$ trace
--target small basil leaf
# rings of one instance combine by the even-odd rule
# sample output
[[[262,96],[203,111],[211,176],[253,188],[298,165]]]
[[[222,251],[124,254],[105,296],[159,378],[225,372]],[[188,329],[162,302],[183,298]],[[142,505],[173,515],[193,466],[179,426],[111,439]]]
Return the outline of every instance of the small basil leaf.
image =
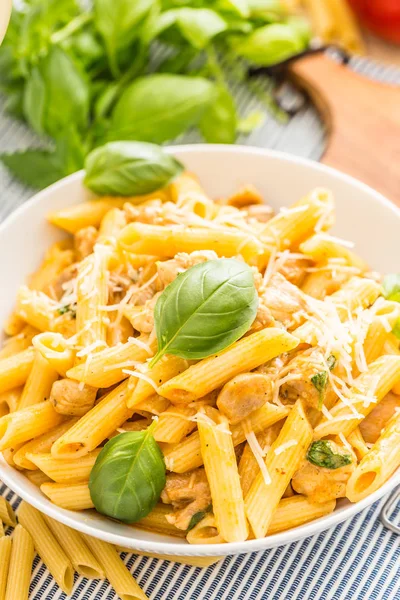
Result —
[[[308,461],[317,466],[329,469],[337,469],[352,463],[352,458],[350,454],[342,454],[334,452],[331,441],[325,440],[320,440],[312,443],[308,450],[306,457]]]
[[[185,272],[180,274],[164,291],[159,297],[154,310],[155,326],[158,343],[158,353],[150,363],[151,367],[166,353],[190,359],[201,359],[216,353],[238,340],[249,328],[256,315],[258,303],[258,297],[251,268],[246,264],[235,259],[217,259],[193,266]]]
[[[235,102],[229,91],[223,86],[218,86],[216,99],[212,102],[206,110],[200,122],[199,128],[205,140],[210,143],[220,143],[231,144],[235,142],[236,136],[237,118]]]
[[[23,102],[23,107],[24,115],[29,124],[37,133],[42,134],[45,132],[44,118],[46,98],[46,92],[44,80],[38,68],[37,67],[32,70],[31,76],[25,87]]]
[[[205,510],[197,512],[192,516],[187,529],[187,532],[191,531],[207,514],[209,512],[212,510],[212,504],[210,504]]]
[[[396,323],[392,331],[396,338],[400,339],[400,318]]]
[[[319,394],[319,401],[318,408],[321,408],[323,403],[324,397],[325,392],[328,381],[328,375],[327,371],[323,371],[316,374],[311,377],[311,381],[314,386]]]
[[[306,46],[302,37],[297,30],[288,24],[280,23],[274,23],[257,29],[245,39],[236,43],[234,49],[238,55],[243,57],[255,64],[263,66],[269,66],[282,61],[303,50]]]
[[[113,110],[109,138],[113,140],[119,139],[149,141],[156,143],[160,143],[173,139],[190,127],[197,124],[201,118],[206,108],[214,98],[215,92],[214,84],[204,78],[165,74],[155,74],[138,79],[125,90]]]
[[[332,371],[336,364],[336,358],[334,355],[330,355],[327,360],[327,364],[330,371]]]
[[[384,277],[382,284],[384,295],[387,300],[400,302],[400,274],[389,274]]]
[[[208,44],[211,39],[226,29],[227,25],[223,18],[219,16],[216,11],[206,8],[192,8],[187,7],[178,9],[176,17],[176,22],[184,38],[193,46],[198,49],[202,49]]]
[[[237,16],[244,18],[249,17],[250,13],[249,3],[248,0],[218,0],[217,3],[216,8],[222,12],[224,11],[233,13]]]
[[[91,472],[89,483],[90,496],[97,511],[109,517],[117,519],[126,523],[133,523],[146,516],[154,507],[159,499],[166,482],[166,471],[162,453],[152,434],[152,425],[147,430],[136,432],[125,432],[109,440],[100,453]]]
[[[158,146],[142,142],[121,141],[108,143],[92,151],[87,157],[85,163],[86,174],[84,182],[87,187],[98,194],[105,195],[132,196],[146,194],[166,186],[173,179],[182,172],[183,168],[182,164]]]
[[[41,189],[47,187],[61,178],[65,175],[62,164],[60,164],[59,158],[55,152],[51,152],[44,150],[35,149],[9,154],[4,154],[0,155],[1,162],[9,169],[12,174],[25,184],[32,187]]]

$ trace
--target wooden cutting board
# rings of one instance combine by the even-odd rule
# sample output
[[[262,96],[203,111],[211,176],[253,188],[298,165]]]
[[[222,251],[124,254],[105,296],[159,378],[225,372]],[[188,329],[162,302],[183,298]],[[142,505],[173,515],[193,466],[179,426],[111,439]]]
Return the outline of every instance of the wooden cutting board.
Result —
[[[327,127],[326,151],[320,161],[355,177],[379,191],[400,206],[400,87],[374,81],[354,72],[348,66],[339,63],[324,54],[313,54],[299,59],[290,66],[290,72],[296,83],[309,94]]]

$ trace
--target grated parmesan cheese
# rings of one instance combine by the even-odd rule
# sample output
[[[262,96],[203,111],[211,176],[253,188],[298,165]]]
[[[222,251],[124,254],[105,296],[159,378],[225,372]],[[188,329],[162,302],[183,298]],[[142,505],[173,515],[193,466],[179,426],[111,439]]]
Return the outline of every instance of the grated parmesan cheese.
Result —
[[[291,447],[295,446],[298,444],[297,440],[293,439],[282,444],[276,448],[275,448],[274,452],[277,456],[281,454]]]

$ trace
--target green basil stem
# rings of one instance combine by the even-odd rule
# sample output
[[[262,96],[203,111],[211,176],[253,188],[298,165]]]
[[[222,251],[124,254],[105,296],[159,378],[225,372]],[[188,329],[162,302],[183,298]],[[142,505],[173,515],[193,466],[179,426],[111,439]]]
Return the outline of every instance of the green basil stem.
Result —
[[[93,15],[89,13],[83,13],[73,19],[65,26],[61,29],[55,32],[51,35],[50,40],[53,44],[58,44],[64,41],[69,37],[81,29],[87,24],[93,20]]]

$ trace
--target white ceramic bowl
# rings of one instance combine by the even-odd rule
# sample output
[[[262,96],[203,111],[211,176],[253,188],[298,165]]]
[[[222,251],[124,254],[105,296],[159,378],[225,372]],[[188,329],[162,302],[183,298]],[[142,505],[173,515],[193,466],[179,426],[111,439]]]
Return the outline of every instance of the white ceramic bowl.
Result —
[[[382,196],[362,183],[323,165],[281,153],[254,148],[235,146],[189,145],[170,148],[171,152],[181,160],[188,169],[198,174],[207,192],[214,197],[232,192],[242,184],[253,183],[273,207],[287,206],[316,186],[328,187],[334,192],[337,208],[337,224],[334,229],[334,234],[355,242],[357,251],[375,268],[383,272],[398,272],[400,211]],[[0,458],[0,478],[19,495],[41,511],[71,527],[104,540],[140,551],[174,555],[209,556],[227,555],[260,550],[289,543],[322,531],[351,517],[384,495],[400,483],[399,470],[382,488],[356,505],[342,499],[333,513],[303,526],[261,539],[237,543],[210,545],[190,545],[180,539],[148,533],[103,517],[92,511],[77,513],[61,509],[54,505],[29,481]],[[82,173],[77,173],[42,191],[12,214],[0,227],[0,277],[2,292],[0,296],[0,324],[4,321],[12,309],[18,287],[38,265],[47,247],[63,235],[45,222],[46,213],[83,201],[88,195],[82,185]]]

